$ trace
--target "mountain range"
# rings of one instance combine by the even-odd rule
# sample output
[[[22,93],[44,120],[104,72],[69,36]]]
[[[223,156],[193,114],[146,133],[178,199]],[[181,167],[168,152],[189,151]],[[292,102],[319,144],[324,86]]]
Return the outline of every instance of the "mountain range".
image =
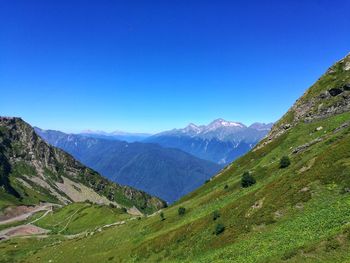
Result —
[[[152,195],[157,196],[170,203],[174,202],[184,195],[192,191],[201,185],[221,169],[221,166],[212,162],[200,159],[187,153],[177,149],[163,147],[156,144],[136,142],[131,143],[114,139],[110,140],[73,134],[67,134],[57,131],[35,128],[35,132],[52,145],[64,150],[86,165],[94,169],[111,180],[120,184],[130,186],[147,192]]]
[[[117,130],[112,132],[96,131],[92,130],[85,130],[77,134],[82,135],[88,137],[105,139],[112,140],[118,140],[130,142],[142,141],[143,140],[150,136],[151,136],[151,134],[145,133],[133,133],[121,131]]]
[[[170,147],[180,149],[202,159],[209,160],[222,165],[226,165],[247,152],[259,142],[269,131],[273,124],[255,123],[249,126],[249,127],[239,122],[227,121],[223,119],[217,119],[206,125],[196,125],[192,123],[186,127],[181,129],[175,129],[157,134],[147,138],[143,141],[148,142],[157,143],[165,147]]]

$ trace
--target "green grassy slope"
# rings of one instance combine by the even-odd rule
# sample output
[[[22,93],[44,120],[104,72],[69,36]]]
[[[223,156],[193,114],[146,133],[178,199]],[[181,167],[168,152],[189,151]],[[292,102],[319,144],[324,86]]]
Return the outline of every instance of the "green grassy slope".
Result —
[[[166,220],[161,220],[159,214],[137,220],[128,221],[123,225],[110,228],[90,236],[57,243],[52,235],[52,241],[38,241],[29,243],[25,240],[12,240],[0,244],[0,248],[5,254],[26,262],[95,262],[350,262],[350,111],[348,107],[349,91],[345,90],[339,95],[320,99],[319,94],[332,88],[346,85],[350,71],[344,71],[344,64],[350,63],[350,57],[337,64],[310,89],[273,128],[269,136],[253,150],[230,165],[208,183],[163,211]],[[255,177],[257,184],[247,188],[241,188],[240,181],[244,171],[248,171]],[[280,168],[280,157],[288,155],[292,163],[286,168]],[[222,224],[226,229],[216,236],[215,231],[217,224]],[[338,82],[322,82],[330,73]],[[178,207],[186,207],[185,215],[178,215]],[[218,211],[220,215],[215,221],[213,218],[213,211]],[[14,247],[10,242],[17,242],[18,246]]]
[[[118,208],[113,208],[106,206],[102,206],[94,204],[84,203],[73,203],[57,210],[45,217],[34,223],[38,226],[47,229],[51,230],[51,234],[77,234],[85,231],[89,231],[93,230],[98,227],[105,225],[110,224],[128,219],[131,217],[130,215]]]

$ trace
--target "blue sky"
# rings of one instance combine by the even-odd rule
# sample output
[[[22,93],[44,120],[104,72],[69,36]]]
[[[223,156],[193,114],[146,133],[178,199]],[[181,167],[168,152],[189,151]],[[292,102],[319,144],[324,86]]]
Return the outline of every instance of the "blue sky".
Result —
[[[154,132],[183,126],[190,122],[205,124],[218,117],[248,124],[256,121],[267,122],[276,121],[294,102],[331,64],[345,56],[350,50],[350,1],[295,0],[291,1],[219,1],[188,0],[158,1],[96,1],[0,0],[0,115],[19,116],[33,125],[41,127],[76,132],[84,129],[115,130]]]

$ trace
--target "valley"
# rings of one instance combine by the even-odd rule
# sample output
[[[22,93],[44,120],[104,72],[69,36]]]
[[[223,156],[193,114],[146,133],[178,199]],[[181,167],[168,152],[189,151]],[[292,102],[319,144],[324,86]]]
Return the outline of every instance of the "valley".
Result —
[[[186,195],[168,207],[163,206],[144,208],[144,213],[136,216],[126,212],[122,207],[84,202],[73,202],[49,213],[35,222],[35,226],[49,230],[45,237],[21,238],[11,238],[0,243],[1,254],[0,262],[65,262],[69,261],[88,262],[343,262],[349,261],[350,229],[350,198],[349,194],[350,174],[350,91],[348,87],[350,82],[350,54],[328,69],[295,103],[273,127],[266,137],[247,153],[228,165],[200,187]],[[15,196],[13,192],[19,186],[8,184],[2,202],[11,202]],[[141,195],[148,200],[147,205],[157,201],[146,195]],[[2,139],[2,145],[6,150],[9,144]],[[14,122],[21,121],[4,119],[1,123]],[[8,160],[8,150],[3,157]],[[2,134],[8,132],[2,128]]]

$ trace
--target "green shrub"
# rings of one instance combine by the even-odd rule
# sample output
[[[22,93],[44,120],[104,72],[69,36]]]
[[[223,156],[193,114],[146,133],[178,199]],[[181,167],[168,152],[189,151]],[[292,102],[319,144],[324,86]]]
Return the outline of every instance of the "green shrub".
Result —
[[[280,168],[285,168],[289,166],[291,162],[288,156],[283,156],[280,161]]]
[[[215,235],[218,235],[222,233],[223,231],[224,233],[225,227],[223,224],[219,223],[218,223],[215,228]]]
[[[251,175],[250,174],[250,173],[246,171],[243,175],[241,181],[241,185],[244,189],[245,188],[249,187],[255,184],[256,182],[255,178]]]
[[[298,251],[297,249],[293,249],[289,251],[288,251],[282,256],[282,260],[288,260],[292,258],[297,255]]]
[[[160,216],[162,222],[163,221],[165,220],[165,216],[163,212],[160,212]]]
[[[225,190],[227,190],[229,186],[226,184],[224,187]]]
[[[330,239],[328,240],[327,241],[327,242],[325,246],[325,251],[328,252],[338,249],[340,246],[340,244],[338,240],[334,239]]]
[[[181,216],[185,214],[186,210],[184,207],[179,207],[178,210],[178,214]]]
[[[123,213],[127,213],[127,209],[124,207],[122,207],[121,210]]]
[[[220,217],[221,216],[219,211],[217,210],[216,209],[213,213],[213,219],[214,221]]]

